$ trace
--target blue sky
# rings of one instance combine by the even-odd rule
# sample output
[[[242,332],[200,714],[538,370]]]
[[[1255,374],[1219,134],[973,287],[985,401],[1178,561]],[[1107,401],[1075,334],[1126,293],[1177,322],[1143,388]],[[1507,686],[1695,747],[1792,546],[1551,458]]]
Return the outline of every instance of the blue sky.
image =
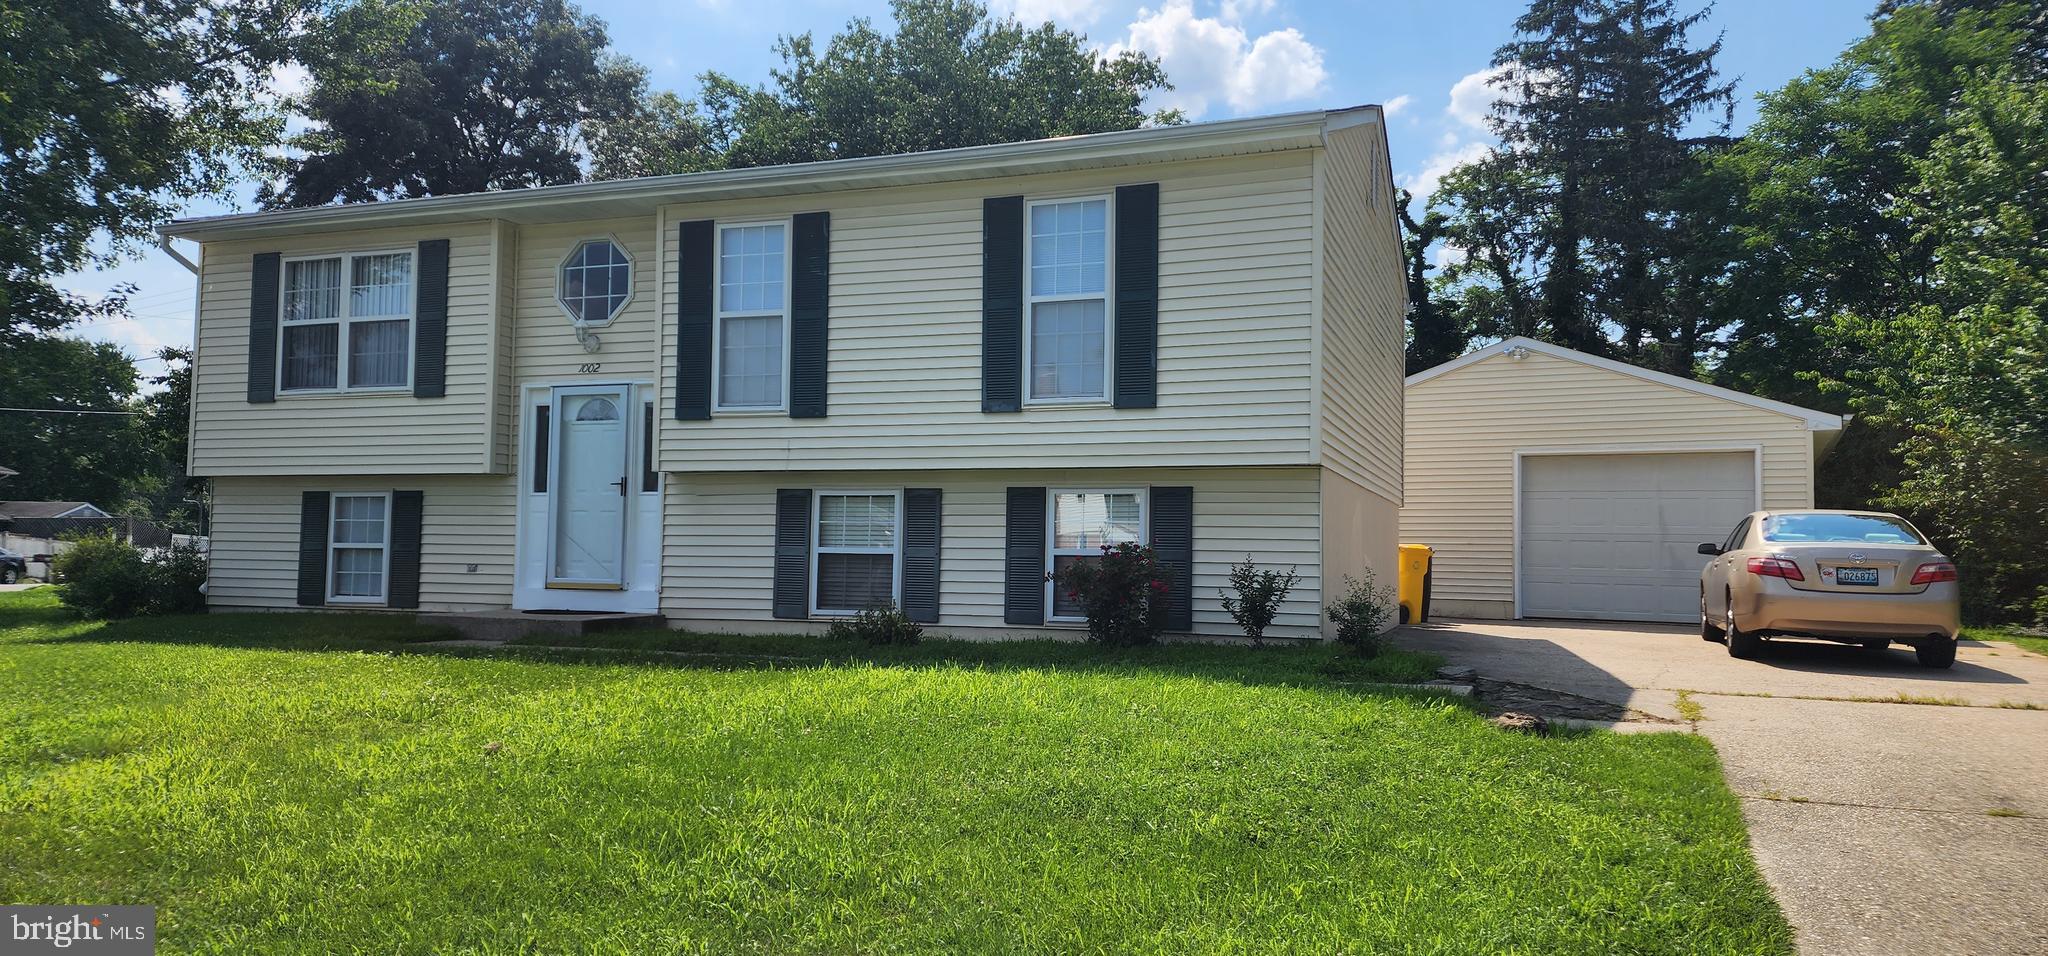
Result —
[[[1198,120],[1370,103],[1388,106],[1394,167],[1402,184],[1424,193],[1444,170],[1484,148],[1489,139],[1478,122],[1488,104],[1484,75],[1494,49],[1509,38],[1511,22],[1526,5],[1518,0],[1157,0],[1141,2],[1077,0],[993,0],[996,9],[1077,29],[1103,48],[1140,48],[1161,57],[1177,88],[1154,104],[1180,106]],[[585,0],[582,7],[609,22],[615,48],[649,66],[653,85],[693,95],[698,73],[713,68],[751,82],[766,81],[777,35],[808,31],[824,39],[856,15],[887,21],[883,0]],[[1752,121],[1755,93],[1775,88],[1805,69],[1825,64],[1865,31],[1873,0],[1720,0],[1697,39],[1726,34],[1720,68],[1738,81],[1737,129]],[[134,282],[134,320],[83,326],[78,334],[120,344],[139,357],[164,344],[190,343],[194,279],[167,256],[154,250],[114,268],[65,277],[66,287],[95,297],[117,282]],[[235,204],[195,204],[190,215],[231,211]],[[161,369],[152,359],[140,365],[146,375]],[[239,208],[250,208],[245,189]]]

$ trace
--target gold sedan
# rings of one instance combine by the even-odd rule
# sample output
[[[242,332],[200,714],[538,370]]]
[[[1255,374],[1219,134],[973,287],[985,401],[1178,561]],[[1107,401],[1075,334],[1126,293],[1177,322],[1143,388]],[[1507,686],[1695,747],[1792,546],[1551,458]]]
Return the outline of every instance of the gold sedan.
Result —
[[[1701,574],[1702,638],[1725,643],[1731,656],[1750,659],[1760,653],[1765,637],[1806,637],[1856,644],[1880,652],[1896,641],[1913,646],[1921,665],[1947,669],[1955,660],[1960,619],[1957,574],[1954,564],[1902,517],[1878,512],[1807,510],[1755,512],[1743,519],[1723,542],[1699,544],[1699,553],[1713,557]]]

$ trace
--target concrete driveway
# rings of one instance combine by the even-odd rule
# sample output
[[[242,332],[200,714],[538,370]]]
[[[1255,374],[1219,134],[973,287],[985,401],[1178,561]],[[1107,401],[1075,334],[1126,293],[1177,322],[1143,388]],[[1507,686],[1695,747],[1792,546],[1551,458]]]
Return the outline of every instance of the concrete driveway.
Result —
[[[1583,622],[1458,622],[1405,627],[1397,639],[1403,646],[1433,651],[1490,677],[1562,690],[1681,720],[1698,707],[1693,729],[1714,742],[1748,819],[1755,856],[1796,929],[1805,954],[2048,954],[2048,658],[2007,645],[1965,642],[1952,670],[1921,669],[1907,647],[1876,655],[1843,645],[1795,642],[1772,643],[1761,660],[1737,661],[1692,628]]]

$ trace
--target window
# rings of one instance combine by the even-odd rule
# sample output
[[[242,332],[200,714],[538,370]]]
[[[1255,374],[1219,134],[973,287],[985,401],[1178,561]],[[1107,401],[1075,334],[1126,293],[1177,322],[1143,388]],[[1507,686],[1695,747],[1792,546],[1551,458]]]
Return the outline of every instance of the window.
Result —
[[[286,391],[399,388],[407,387],[414,306],[412,253],[401,252],[346,255],[284,262],[279,390]]]
[[[1108,272],[1109,202],[1105,197],[1031,203],[1027,220],[1028,327],[1026,337],[1029,377],[1028,399],[1035,402],[1101,401],[1108,395]]]
[[[812,611],[822,614],[851,614],[879,605],[895,605],[899,511],[896,493],[819,493],[816,498],[814,555],[815,579]]]
[[[1900,519],[1881,515],[1835,514],[1791,514],[1768,516],[1763,523],[1763,541],[1777,543],[1810,542],[1890,544],[1914,544],[1925,543],[1916,530]]]
[[[785,223],[720,226],[719,232],[714,360],[716,364],[716,406],[723,410],[775,410],[784,406],[787,268]]]
[[[386,598],[389,496],[385,494],[335,494],[332,499],[329,600],[340,603],[379,603]]]
[[[1051,500],[1051,544],[1048,570],[1057,575],[1059,571],[1076,562],[1100,560],[1102,546],[1122,543],[1136,543],[1144,541],[1144,521],[1142,497],[1138,491],[1054,491],[1049,492]],[[1081,620],[1086,616],[1078,601],[1069,598],[1066,591],[1055,584],[1048,585],[1053,620]]]
[[[1745,538],[1751,519],[1745,516],[1737,525],[1722,545],[1722,552],[1726,553],[1736,550]]]
[[[631,262],[622,248],[611,240],[594,240],[581,243],[563,263],[560,272],[558,292],[560,304],[577,324],[602,325],[609,323],[623,308],[632,294]]]

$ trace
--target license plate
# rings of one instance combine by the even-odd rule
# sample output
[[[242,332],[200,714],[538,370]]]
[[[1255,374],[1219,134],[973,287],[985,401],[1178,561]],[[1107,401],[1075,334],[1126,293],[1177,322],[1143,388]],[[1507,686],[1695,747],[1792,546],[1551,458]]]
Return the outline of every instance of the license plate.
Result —
[[[1879,584],[1879,571],[1874,568],[1838,568],[1836,572],[1837,582],[1842,585],[1875,586]]]

